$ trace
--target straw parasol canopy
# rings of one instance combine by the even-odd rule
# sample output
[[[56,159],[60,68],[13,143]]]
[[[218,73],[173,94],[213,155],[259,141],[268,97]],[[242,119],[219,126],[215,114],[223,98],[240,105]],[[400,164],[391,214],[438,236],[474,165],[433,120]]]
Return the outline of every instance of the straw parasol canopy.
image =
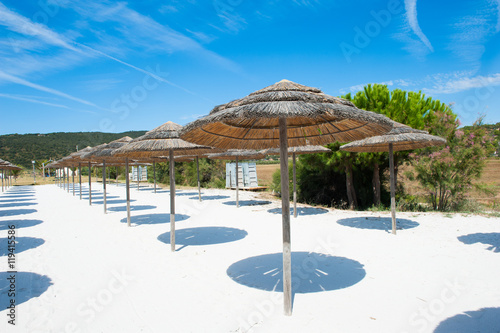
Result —
[[[210,147],[202,146],[190,143],[180,139],[179,134],[182,128],[182,126],[170,121],[156,128],[133,140],[126,145],[116,150],[112,155],[116,157],[143,158],[149,158],[157,156],[165,156],[168,151],[173,150],[174,156],[185,155],[193,155],[210,152],[213,149]]]
[[[331,150],[325,147],[317,145],[313,146],[311,144],[311,146],[289,147],[288,151],[288,155],[292,155],[311,154],[318,153],[331,152]],[[271,148],[263,151],[264,155],[279,155],[280,153],[279,149],[275,148]]]
[[[385,116],[356,108],[350,101],[324,94],[321,90],[284,80],[277,83],[255,92],[243,98],[215,107],[210,114],[185,126],[181,134],[181,138],[190,142],[226,149],[257,149],[280,148],[281,174],[288,174],[288,147],[326,144],[337,141],[348,142],[386,133],[392,128],[392,122]],[[290,226],[289,195],[289,183],[282,178],[281,185],[283,237],[283,274],[284,308],[286,315],[291,315],[292,307]]]
[[[126,136],[119,139],[113,141],[109,143],[96,146],[87,153],[81,156],[82,160],[100,161],[98,162],[106,161],[106,164],[114,162],[124,162],[124,158],[118,158],[112,154],[114,151],[130,143],[133,139],[128,136]]]
[[[231,149],[221,153],[211,154],[207,157],[211,159],[232,160],[254,160],[262,159],[266,156],[263,151],[257,150],[234,149]]]
[[[444,145],[447,141],[441,137],[430,135],[427,131],[417,130],[405,125],[399,123],[395,123],[393,129],[385,135],[376,136],[352,142],[345,145],[341,146],[341,150],[353,152],[388,152],[390,143],[393,147],[393,151],[400,151],[418,149],[433,146]]]
[[[197,120],[185,126],[180,137],[194,143],[207,145],[220,148],[259,149],[275,148],[279,147],[279,118],[287,118],[287,128],[288,146],[320,145],[337,141],[348,142],[375,135],[384,134],[391,128],[390,120],[384,116],[371,112],[358,109],[349,101],[324,94],[319,89],[305,86],[287,80],[283,80],[275,84],[255,92],[243,98],[215,107],[208,116]]]
[[[174,156],[193,155],[197,155],[209,152],[212,148],[191,143],[185,141],[180,138],[180,133],[182,126],[170,121],[158,127],[133,140],[128,144],[116,150],[113,155],[118,157],[137,158],[150,158],[158,156],[165,156],[168,151],[170,175],[170,219],[171,251],[175,252],[175,173],[174,169],[175,161]],[[130,227],[130,215],[128,212],[127,217],[127,223]]]
[[[428,134],[428,132],[414,129],[406,125],[394,122],[392,130],[387,134],[353,142],[340,147],[341,150],[353,152],[389,152],[390,185],[391,201],[392,233],[396,235],[395,191],[394,156],[393,151],[399,151],[417,149],[433,146],[445,145],[446,140],[440,137]]]

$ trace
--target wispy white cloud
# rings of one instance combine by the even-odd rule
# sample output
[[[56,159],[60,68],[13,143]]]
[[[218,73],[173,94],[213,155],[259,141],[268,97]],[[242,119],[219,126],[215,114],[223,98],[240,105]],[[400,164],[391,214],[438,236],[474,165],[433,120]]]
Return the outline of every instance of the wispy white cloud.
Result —
[[[451,94],[469,90],[471,89],[491,87],[500,85],[500,73],[497,73],[486,76],[481,76],[481,75],[469,77],[465,76],[461,77],[460,76],[446,80],[437,80],[432,88],[424,88],[423,91],[430,94]]]
[[[172,5],[162,5],[158,10],[159,12],[163,14],[172,13],[177,13],[179,11],[178,8]]]
[[[94,20],[101,21],[116,21],[122,23],[122,31],[130,39],[135,40],[137,44],[144,43],[144,46],[155,47],[164,50],[167,45],[171,52],[182,50],[195,51],[199,54],[204,54],[209,58],[227,68],[236,71],[240,70],[238,66],[230,61],[216,54],[205,49],[196,41],[172,29],[163,26],[150,18],[128,8],[123,2],[107,7],[102,4],[92,3],[87,6],[80,6],[75,2],[60,3],[67,5],[75,5],[74,9]],[[38,38],[48,44],[59,46],[67,50],[77,52],[79,61],[82,57],[91,58],[101,56],[145,74],[195,96],[200,96],[195,93],[149,71],[140,68],[97,49],[71,40],[51,30],[43,25],[32,22],[27,18],[15,13],[0,3],[0,24],[4,25],[10,30]],[[32,54],[21,54],[14,57],[10,57],[5,61],[13,61],[17,63],[19,57],[30,58],[34,61],[23,62],[33,71],[48,67],[47,64],[39,62]],[[27,74],[31,71],[22,63],[20,67],[12,66],[18,74]],[[2,42],[8,45],[8,40]],[[163,47],[158,45],[160,40]],[[61,66],[65,62],[56,64]],[[84,52],[83,50],[92,52]]]
[[[500,32],[500,0],[496,0],[497,10],[497,19],[496,32]]]
[[[500,73],[483,76],[474,74],[474,71],[455,71],[457,72],[445,73],[438,73],[426,76],[420,79],[396,79],[383,82],[371,82],[372,85],[376,83],[386,85],[393,88],[400,87],[405,90],[421,91],[427,94],[452,94],[478,88],[486,88],[500,85]],[[362,90],[368,83],[356,85],[347,88],[341,89],[340,93],[345,94],[348,92],[355,93]]]
[[[61,108],[70,109],[69,107],[64,105],[47,102],[28,97],[20,96],[10,94],[6,94],[0,93],[0,97],[10,99],[22,101],[39,104],[44,105]]]
[[[207,49],[197,41],[190,37],[165,25],[160,24],[152,18],[129,8],[125,3],[91,3],[85,2],[85,6],[79,1],[65,1],[63,4],[73,9],[88,19],[98,22],[112,22],[119,23],[115,29],[130,42],[147,50],[172,53],[180,51],[191,52],[228,70],[235,72],[241,73],[242,70],[239,65],[228,59],[214,52]]]
[[[2,80],[16,84],[22,85],[27,87],[65,98],[83,104],[97,108],[103,110],[102,108],[91,102],[75,97],[57,90],[51,88],[36,84],[21,78],[11,75],[0,70],[0,82]]]
[[[420,60],[424,60],[425,56],[434,51],[434,49],[428,38],[423,32],[420,27],[417,16],[417,0],[405,0],[405,11],[404,22],[401,26],[399,32],[394,33],[392,37],[406,45],[402,48],[415,57]]]
[[[23,16],[16,13],[8,8],[0,2],[0,25],[4,26],[8,29],[14,32],[35,37],[44,41],[49,44],[72,50],[78,52],[68,41],[65,37],[49,29],[44,25],[37,23],[35,23]]]
[[[386,85],[389,87],[394,86],[398,86],[405,87],[415,84],[411,81],[406,79],[394,79],[396,80],[392,80],[380,82],[372,82],[369,84],[377,84]],[[365,84],[360,84],[352,86],[346,89],[345,88],[340,90],[340,94],[345,94],[349,92],[354,93],[355,93],[364,89],[364,87],[368,85],[368,83],[363,83]]]
[[[432,46],[430,42],[426,36],[422,31],[419,25],[417,15],[417,0],[405,0],[406,18],[409,25],[412,30],[418,37],[427,48],[432,52],[434,51]]]
[[[481,64],[481,58],[486,50],[485,45],[489,40],[493,36],[500,31],[500,0],[494,2],[488,1],[479,3],[466,15],[456,20],[451,26],[453,30],[448,47],[454,54],[469,65],[477,70]]]
[[[87,91],[103,91],[112,89],[117,85],[123,82],[123,80],[121,80],[113,78],[106,78],[102,79],[95,79],[84,82],[84,86]]]

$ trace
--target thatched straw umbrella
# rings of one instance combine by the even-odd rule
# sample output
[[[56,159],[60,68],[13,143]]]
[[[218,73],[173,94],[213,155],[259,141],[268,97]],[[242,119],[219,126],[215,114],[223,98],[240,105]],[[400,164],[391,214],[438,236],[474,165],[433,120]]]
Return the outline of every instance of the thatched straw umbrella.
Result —
[[[417,130],[403,124],[395,123],[392,130],[388,133],[384,135],[371,137],[366,139],[357,141],[341,146],[341,150],[353,152],[389,152],[390,185],[391,201],[392,233],[396,234],[395,190],[394,151],[398,151],[418,149],[433,146],[444,145],[446,140],[437,136],[430,135],[425,131]]]
[[[4,166],[7,171],[8,171],[7,186],[11,187],[13,186],[12,179],[12,171],[15,170],[22,170],[22,168],[9,162],[6,166]]]
[[[170,206],[171,250],[175,252],[175,176],[174,167],[175,163],[174,156],[191,155],[205,153],[211,150],[211,148],[193,144],[185,141],[179,138],[179,132],[183,127],[170,121],[148,132],[144,135],[135,139],[127,145],[115,151],[113,155],[131,158],[149,158],[157,156],[164,156],[168,151],[170,170]],[[129,217],[127,222],[130,223]]]
[[[72,188],[73,196],[75,196],[75,170],[79,163],[80,162],[78,158],[79,154],[76,154],[79,152],[75,152],[65,157],[58,161],[57,165],[62,168],[63,176],[63,184],[65,180],[68,183],[64,185],[65,190],[66,188],[69,193],[70,188],[69,183],[70,183],[69,174],[69,170],[67,173],[66,170],[70,169],[72,174]],[[81,183],[80,186],[81,188]]]
[[[11,173],[12,170],[21,170],[23,169],[7,161],[0,159],[0,170],[2,170],[2,192],[4,192],[6,187],[8,188],[8,187],[12,186]],[[6,180],[3,179],[7,176],[6,175],[5,171],[8,171],[7,178]]]
[[[318,89],[305,86],[287,80],[283,80],[275,84],[255,92],[241,99],[216,107],[212,114],[188,124],[183,130],[181,138],[190,142],[226,149],[257,149],[280,148],[281,174],[287,175],[288,170],[288,146],[322,145],[337,141],[348,142],[386,133],[391,127],[389,119],[381,115],[358,109],[349,101],[324,94]],[[291,315],[292,304],[291,273],[290,221],[289,200],[289,183],[282,178],[282,203],[283,243],[283,273],[284,307],[286,315]]]
[[[297,200],[296,181],[296,155],[303,154],[310,154],[327,152],[331,152],[331,150],[325,147],[321,146],[303,146],[299,147],[289,147],[288,152],[289,155],[292,155],[293,169],[293,196],[294,216],[296,219],[297,215],[297,211],[296,204]],[[265,155],[279,155],[280,153],[279,148],[271,148],[264,151]]]
[[[8,165],[8,162],[1,159],[0,160],[0,170],[2,170],[2,192],[4,192],[5,191],[4,186],[4,179],[5,175],[4,171],[4,167]]]
[[[208,155],[208,158],[212,159],[231,160],[235,160],[236,166],[236,207],[240,208],[239,207],[239,179],[238,160],[257,160],[265,158],[265,154],[258,150],[248,150],[236,149],[232,149],[226,151],[226,152]],[[231,183],[231,177],[230,180]]]
[[[66,157],[54,163],[60,167],[71,167],[74,175],[75,168],[78,164],[79,170],[79,189],[80,199],[82,199],[82,193],[81,170],[81,162],[82,164],[81,156],[89,152],[93,148],[89,146],[74,153],[72,153]],[[91,188],[91,164],[89,160],[89,204],[92,205]],[[73,190],[74,188],[74,179],[73,177]]]
[[[128,136],[126,136],[119,139],[113,141],[108,144],[104,144],[97,146],[92,149],[87,153],[82,155],[81,158],[83,160],[98,162],[102,163],[102,171],[103,193],[103,201],[104,213],[107,214],[107,200],[106,185],[107,187],[106,178],[106,163],[120,162],[124,162],[124,158],[115,158],[112,154],[115,150],[122,147],[127,144],[133,139]]]

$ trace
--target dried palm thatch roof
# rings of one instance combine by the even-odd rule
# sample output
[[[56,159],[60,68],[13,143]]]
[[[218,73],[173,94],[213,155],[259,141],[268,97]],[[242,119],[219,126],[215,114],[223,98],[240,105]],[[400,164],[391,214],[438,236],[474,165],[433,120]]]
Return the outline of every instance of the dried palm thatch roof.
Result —
[[[389,144],[392,143],[393,151],[398,151],[418,149],[433,146],[444,145],[447,141],[441,137],[430,135],[427,131],[417,130],[403,124],[395,123],[394,128],[389,133],[380,136],[376,136],[353,142],[340,147],[341,150],[353,152],[385,152],[389,151]]]
[[[157,156],[163,156],[167,155],[168,151],[173,150],[175,156],[184,155],[191,155],[202,154],[210,151],[213,148],[193,144],[180,139],[179,133],[182,128],[183,127],[170,121],[162,125],[133,140],[129,143],[113,152],[113,156],[118,157],[147,158]]]
[[[103,162],[105,159],[107,163],[115,161],[118,162],[124,161],[124,158],[113,156],[113,152],[131,142],[133,139],[128,136],[126,136],[111,142],[107,144],[103,144],[95,147],[90,151],[82,156],[83,161],[84,160],[98,161]]]
[[[132,160],[130,161],[129,162],[129,166],[151,166],[152,164],[146,161],[138,161]],[[116,162],[118,161],[108,163],[106,159],[106,165],[107,167],[112,166],[116,166],[118,167],[127,165],[125,161],[121,162]],[[94,165],[97,167],[103,167],[103,163],[101,163]]]
[[[180,155],[178,156],[174,156],[174,161],[177,162],[189,162],[193,161],[196,157],[191,155],[187,156]],[[168,160],[169,160],[169,156],[154,156],[150,158],[150,162],[164,162]]]
[[[213,159],[230,160],[234,160],[238,157],[238,160],[257,160],[265,158],[266,155],[262,151],[256,150],[231,149],[221,153],[214,154],[208,155],[208,158]]]
[[[7,170],[21,170],[23,169],[9,162],[5,161],[3,161],[8,163],[0,164],[0,169]]]
[[[392,128],[391,120],[382,115],[358,109],[349,101],[324,94],[319,89],[305,86],[287,80],[283,80],[277,83],[253,93],[243,98],[215,107],[208,116],[197,120],[185,126],[181,133],[181,138],[190,142],[221,148],[261,149],[279,147],[279,118],[287,118],[288,146],[319,145],[337,141],[348,142],[371,136],[384,134]]]
[[[288,154],[290,155],[294,153],[297,155],[304,154],[311,154],[316,153],[331,152],[331,150],[325,147],[316,145],[317,146],[309,146],[289,147],[288,150]],[[269,148],[271,149],[263,150],[264,155],[279,155],[280,153],[279,149],[277,148]]]

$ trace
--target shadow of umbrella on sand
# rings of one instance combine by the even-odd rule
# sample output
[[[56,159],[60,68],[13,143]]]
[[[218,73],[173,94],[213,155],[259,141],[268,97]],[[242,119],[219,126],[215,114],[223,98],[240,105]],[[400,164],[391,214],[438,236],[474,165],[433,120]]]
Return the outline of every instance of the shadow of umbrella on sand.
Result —
[[[0,272],[0,306],[2,310],[7,308],[10,304],[10,298],[8,295],[11,281],[8,279],[13,275],[15,275],[15,285],[17,290],[15,298],[16,302],[16,306],[28,301],[33,298],[38,297],[48,290],[49,287],[53,284],[50,278],[44,275],[28,272],[18,272],[16,273]]]
[[[484,308],[474,311],[468,311],[447,319],[440,323],[434,331],[434,333],[469,333],[473,332],[490,333],[496,333],[500,332],[500,308]]]
[[[342,257],[338,257],[319,253],[297,252],[292,252],[291,258],[293,271],[292,278],[293,284],[292,293],[311,293],[335,290],[346,288],[351,286],[361,281],[366,275],[363,265],[357,261]],[[282,253],[273,253],[247,258],[233,264],[227,269],[228,276],[236,282],[254,288],[269,291],[283,292],[282,273]]]
[[[465,244],[470,244],[481,243],[490,246],[486,249],[500,254],[500,233],[491,232],[493,233],[477,233],[460,236],[459,235],[458,240]]]
[[[211,146],[222,149],[257,149],[280,148],[280,168],[282,176],[288,174],[288,147],[329,144],[336,141],[347,142],[358,140],[371,136],[384,134],[392,128],[392,122],[385,116],[356,108],[350,101],[324,94],[319,89],[305,86],[287,80],[283,80],[277,83],[255,92],[247,96],[216,107],[208,115],[185,126],[181,135],[184,140],[198,144]],[[282,208],[284,309],[285,315],[291,315],[292,310],[291,251],[290,237],[289,182],[282,177],[281,186]]]
[[[338,220],[337,223],[344,226],[356,228],[360,229],[383,230],[387,231],[391,229],[392,221],[391,217],[355,217],[351,218],[346,218]],[[401,230],[414,228],[419,226],[419,223],[411,220],[405,219],[397,219],[397,229]]]
[[[195,246],[220,244],[237,241],[244,238],[249,234],[244,230],[225,227],[198,227],[196,228],[191,228],[181,229],[176,231],[176,243],[184,246],[176,250],[178,251],[187,246]],[[158,240],[169,245],[170,241],[170,233],[168,232],[158,236]]]

